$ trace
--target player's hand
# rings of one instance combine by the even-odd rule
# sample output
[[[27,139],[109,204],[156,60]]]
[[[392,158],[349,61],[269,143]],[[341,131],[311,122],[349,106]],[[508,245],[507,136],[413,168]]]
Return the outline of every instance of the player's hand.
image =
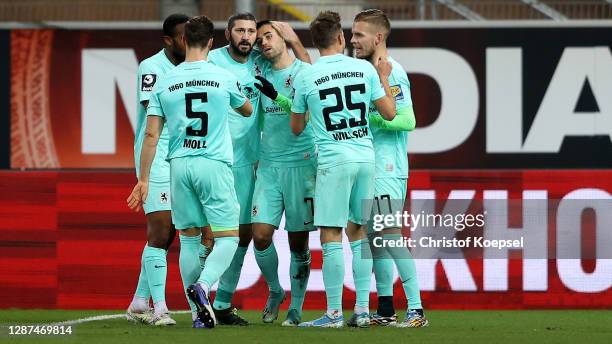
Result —
[[[299,42],[299,38],[293,29],[289,24],[285,22],[275,21],[271,21],[271,24],[274,29],[278,31],[281,36],[287,43],[292,44],[296,42]]]
[[[380,77],[388,77],[390,74],[392,70],[392,66],[390,62],[388,61],[386,57],[380,56],[375,63],[375,67]]]
[[[148,183],[146,182],[139,181],[134,188],[130,195],[127,199],[127,203],[129,208],[135,211],[139,211],[144,203],[147,197],[148,193]]]
[[[266,79],[260,76],[255,76],[255,78],[262,84],[259,84],[255,83],[254,86],[270,99],[275,100],[277,99],[278,93],[274,87],[272,83],[271,83]]]

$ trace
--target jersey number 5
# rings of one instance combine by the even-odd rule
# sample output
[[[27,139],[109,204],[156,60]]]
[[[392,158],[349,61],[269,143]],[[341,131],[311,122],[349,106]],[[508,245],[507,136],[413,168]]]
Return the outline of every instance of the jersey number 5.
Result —
[[[202,137],[207,135],[208,127],[208,116],[207,112],[193,111],[193,101],[197,99],[203,103],[207,103],[207,93],[203,92],[196,93],[185,93],[186,111],[186,115],[189,119],[197,118],[201,119],[200,129],[193,129],[193,125],[186,128],[186,132],[187,136],[197,136]]]
[[[334,131],[347,128],[347,123],[346,119],[341,119],[339,123],[332,123],[330,116],[331,113],[337,112],[341,112],[345,106],[342,100],[341,91],[339,87],[335,87],[319,90],[320,100],[324,100],[330,95],[334,95],[336,99],[336,105],[325,107],[322,111],[327,131]],[[362,102],[353,103],[351,97],[352,92],[357,91],[361,94],[365,94],[365,84],[356,84],[352,85],[346,85],[344,88],[344,92],[346,104],[346,108],[349,110],[360,110],[360,119],[350,118],[348,122],[348,127],[355,127],[367,125],[366,112],[366,104]]]

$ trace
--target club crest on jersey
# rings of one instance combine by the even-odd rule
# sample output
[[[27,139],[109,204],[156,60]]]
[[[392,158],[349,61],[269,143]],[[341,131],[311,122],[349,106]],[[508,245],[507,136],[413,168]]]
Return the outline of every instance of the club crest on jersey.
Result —
[[[252,209],[251,216],[257,216],[258,212],[258,207],[256,204]]]
[[[255,73],[257,76],[261,76],[262,72],[261,74],[261,70],[258,65],[255,65]]]
[[[286,88],[291,87],[291,83],[292,79],[291,80],[291,75],[290,73],[285,81],[285,86]]]
[[[165,192],[161,192],[160,195],[160,200],[161,204],[165,204],[168,203],[168,194]]]
[[[401,100],[404,98],[402,89],[401,89],[400,85],[391,85],[390,88],[392,96],[394,97],[396,101]]]
[[[257,97],[257,93],[253,87],[249,86],[243,86],[241,90],[244,96],[251,100]]]
[[[155,85],[156,81],[156,74],[144,74],[142,75],[141,86],[141,90],[147,92],[149,92],[153,90],[153,86]]]

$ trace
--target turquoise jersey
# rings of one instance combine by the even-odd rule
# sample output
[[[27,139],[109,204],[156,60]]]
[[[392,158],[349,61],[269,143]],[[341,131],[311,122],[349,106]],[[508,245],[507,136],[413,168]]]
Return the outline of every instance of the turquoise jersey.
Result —
[[[163,49],[156,54],[146,59],[141,62],[138,69],[137,88],[137,125],[135,134],[134,153],[136,175],[139,176],[140,170],[140,158],[146,125],[146,109],[142,103],[150,100],[154,86],[167,72],[175,67],[173,63],[167,58]],[[165,159],[168,152],[168,131],[167,126],[164,126],[157,147],[156,154],[151,167],[150,176],[150,181],[164,183],[169,182],[170,178],[169,164]]]
[[[314,137],[312,126],[308,123],[303,133],[297,136],[292,133],[290,125],[290,114],[287,113],[269,97],[261,96],[259,110],[263,118],[263,124],[260,151],[260,166],[283,167],[295,167],[309,165],[314,157]],[[265,67],[262,74],[264,78],[271,82],[279,93],[287,97],[292,97],[295,77],[309,64],[296,59],[291,65],[281,70],[275,70],[269,66]]]
[[[327,168],[350,162],[367,162],[374,163],[374,152],[372,144],[372,138],[368,123],[368,104],[385,96],[385,92],[381,85],[377,72],[369,62],[353,58],[340,54],[321,57],[316,63],[302,71],[295,81],[295,93],[292,106],[292,112],[299,113],[310,112],[310,120],[313,126],[315,141],[318,146],[318,168]]]
[[[234,151],[234,166],[239,167],[255,163],[258,159],[258,155],[260,136],[257,112],[254,108],[252,117],[246,118],[231,109],[229,119],[229,124]],[[254,87],[255,79],[254,77],[261,74],[262,68],[258,61],[260,54],[256,49],[252,51],[246,63],[240,63],[234,60],[229,53],[229,45],[224,47],[212,50],[208,56],[208,61],[231,72],[239,80],[241,92],[250,100],[254,107],[256,107],[259,101],[260,93],[258,89]]]
[[[372,127],[373,142],[376,156],[376,178],[408,178],[408,164],[407,149],[408,131],[393,131]],[[392,71],[389,77],[389,84],[396,103],[396,108],[399,109],[412,106],[410,88],[410,84],[405,70],[399,63],[390,57],[388,59],[392,66]],[[374,113],[379,114],[376,108],[372,103],[370,106],[370,113]]]
[[[246,99],[239,90],[237,79],[229,72],[206,61],[184,62],[166,74],[164,78],[156,85],[148,107],[148,115],[164,117],[169,133],[169,145],[168,160],[181,157],[200,156],[232,164],[233,158],[232,146],[228,124],[228,116],[230,108],[238,108],[245,103]]]

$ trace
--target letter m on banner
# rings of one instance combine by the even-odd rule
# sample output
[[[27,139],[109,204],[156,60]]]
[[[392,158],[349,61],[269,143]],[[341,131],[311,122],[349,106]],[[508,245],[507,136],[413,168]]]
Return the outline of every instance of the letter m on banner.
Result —
[[[116,91],[117,89],[127,112],[131,126],[135,128],[137,120],[136,95],[136,82],[138,66],[138,61],[133,49],[82,49],[82,93],[81,108],[82,130],[82,154],[114,154],[116,150]]]

